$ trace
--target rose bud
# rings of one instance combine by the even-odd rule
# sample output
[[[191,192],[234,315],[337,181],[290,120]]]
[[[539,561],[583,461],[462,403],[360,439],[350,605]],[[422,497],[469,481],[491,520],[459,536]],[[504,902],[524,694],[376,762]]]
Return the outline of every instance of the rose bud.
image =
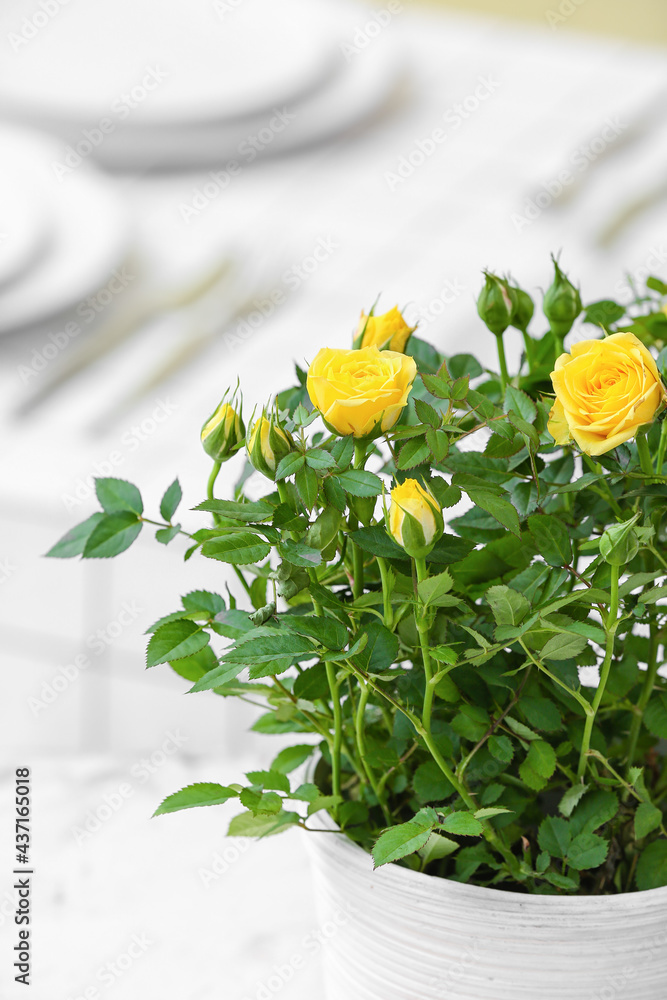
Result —
[[[444,527],[440,505],[430,491],[414,479],[408,479],[391,490],[391,502],[388,517],[388,530],[396,542],[414,559],[424,558],[431,550],[443,533]]]
[[[276,470],[281,460],[293,450],[294,442],[290,433],[280,426],[276,413],[269,416],[264,411],[252,428],[247,443],[247,451],[249,460],[255,469],[274,482]]]
[[[534,304],[530,295],[521,288],[514,286],[510,286],[510,294],[514,301],[515,305],[510,325],[524,333],[526,332],[534,313]]]
[[[484,272],[485,276],[485,284],[477,300],[477,309],[479,315],[493,334],[500,336],[507,328],[511,324],[516,305],[513,291],[506,281],[488,272]]]
[[[545,294],[543,302],[543,312],[550,324],[550,330],[562,339],[569,332],[575,320],[582,310],[582,305],[579,292],[572,284],[554,259],[555,275],[553,282]]]
[[[205,451],[214,461],[223,462],[229,459],[241,446],[245,437],[245,428],[240,412],[242,403],[238,403],[238,410],[234,406],[234,393],[231,403],[225,402],[226,394],[220,404],[201,430],[201,441]]]
[[[405,321],[397,306],[387,312],[377,316],[371,314],[367,315],[362,311],[353,346],[358,349],[368,347],[375,346],[380,350],[388,350],[404,354],[409,338],[417,327],[410,327]]]

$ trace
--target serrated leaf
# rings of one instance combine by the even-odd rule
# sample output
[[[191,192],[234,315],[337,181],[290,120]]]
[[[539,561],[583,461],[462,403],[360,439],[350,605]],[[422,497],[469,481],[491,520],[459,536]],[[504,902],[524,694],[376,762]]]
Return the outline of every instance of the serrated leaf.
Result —
[[[635,836],[638,841],[660,827],[663,819],[662,811],[659,808],[648,802],[641,802],[636,811],[634,821]]]
[[[527,521],[530,533],[534,540],[538,551],[544,560],[552,566],[561,566],[570,564],[572,560],[572,551],[569,533],[564,523],[556,515],[540,514],[532,514]]]
[[[541,849],[553,857],[564,858],[571,843],[572,835],[568,821],[560,817],[551,816],[545,818],[540,825],[538,832],[538,843]]]
[[[177,477],[166,490],[160,502],[160,512],[165,521],[170,523],[182,499],[182,490]]]
[[[184,609],[189,612],[203,612],[212,617],[218,614],[225,609],[225,603],[223,599],[219,594],[204,590],[196,590],[188,593],[181,598],[181,601]]]
[[[455,789],[434,761],[426,761],[417,767],[413,776],[413,788],[420,803],[444,802],[454,794]]]
[[[488,748],[489,752],[494,758],[502,763],[507,764],[511,763],[514,755],[514,749],[511,740],[505,735],[492,735],[488,741]]]
[[[431,428],[436,429],[440,427],[442,422],[442,416],[432,406],[422,399],[415,398],[414,402],[416,414],[421,422],[430,426]]]
[[[295,478],[296,487],[300,498],[308,510],[312,510],[316,503],[318,492],[318,481],[317,476],[313,469],[305,465],[297,471]]]
[[[485,596],[494,616],[497,625],[519,625],[530,611],[530,605],[526,598],[508,586],[498,585],[490,588],[486,591]]]
[[[117,513],[123,511],[130,511],[140,517],[143,512],[143,503],[140,492],[136,486],[124,480],[113,478],[96,478],[95,483],[95,488],[98,499],[102,507],[107,514]]]
[[[274,791],[263,792],[252,788],[247,788],[242,790],[239,797],[242,804],[255,815],[267,815],[274,816],[279,813],[282,807],[282,798]]]
[[[523,696],[519,703],[519,707],[525,716],[529,724],[539,730],[546,732],[555,732],[561,729],[563,725],[561,713],[554,702],[545,698]]]
[[[148,644],[147,651],[147,667],[193,655],[208,644],[210,638],[208,633],[194,622],[188,619],[180,619],[163,625],[155,631]]]
[[[382,494],[382,480],[374,474],[363,470],[350,470],[336,476],[337,481],[344,490],[352,495],[362,497],[370,497]]]
[[[94,527],[87,540],[82,554],[84,558],[111,558],[128,549],[137,538],[142,529],[142,523],[132,511],[127,510],[103,516]]]
[[[586,795],[576,807],[572,814],[571,822],[573,834],[586,833],[591,833],[615,817],[619,808],[618,796],[613,791],[593,790]]]
[[[276,469],[276,481],[284,479],[296,473],[302,468],[305,463],[305,458],[303,454],[292,452],[282,458],[279,463]]]
[[[207,557],[235,565],[244,565],[261,561],[270,553],[271,545],[252,532],[242,531],[221,536],[207,541],[202,545],[202,554]]]
[[[324,479],[323,484],[324,493],[328,503],[341,512],[345,511],[347,504],[346,494],[339,483],[332,475]]]
[[[438,599],[444,595],[447,595],[453,586],[453,580],[449,572],[446,569],[443,573],[429,577],[421,581],[418,585],[418,593],[421,600],[425,605],[438,605]]]
[[[324,471],[336,467],[337,463],[331,454],[323,449],[317,448],[309,450],[306,454],[306,463],[313,469],[317,471]]]
[[[590,787],[584,784],[578,784],[571,787],[565,792],[560,801],[558,807],[563,816],[570,817],[574,809]]]
[[[275,508],[269,502],[262,500],[254,502],[238,502],[213,499],[205,501],[196,506],[193,510],[215,513],[230,519],[242,522],[261,522],[269,519],[273,516]]]
[[[545,741],[541,740],[531,742],[526,760],[527,765],[545,779],[549,779],[553,774],[556,768],[557,759],[556,754],[552,746]]]
[[[181,527],[179,523],[165,528],[156,529],[156,540],[161,544],[167,545],[180,533]]]
[[[506,387],[504,401],[503,409],[505,413],[514,412],[525,421],[531,424],[536,420],[537,414],[537,409],[535,404],[525,392],[510,385]]]
[[[306,761],[317,748],[313,745],[297,745],[288,747],[280,751],[274,759],[271,765],[271,772],[279,772],[283,774],[289,774]]]
[[[609,844],[606,840],[594,833],[580,833],[571,843],[567,852],[567,864],[576,870],[580,871],[599,867],[606,860]]]
[[[104,512],[96,512],[84,521],[72,528],[46,553],[46,557],[55,558],[71,558],[82,554],[89,538],[96,525],[105,517]]]
[[[432,832],[425,846],[419,850],[419,854],[423,861],[424,867],[433,861],[440,860],[458,850],[460,845],[455,841],[436,832]]]
[[[569,633],[558,633],[549,639],[542,648],[540,652],[541,659],[563,660],[573,658],[579,655],[588,643],[585,637]]]
[[[406,470],[412,469],[429,461],[431,454],[430,449],[423,436],[410,439],[403,445],[398,455],[397,462],[397,469]]]
[[[200,782],[188,786],[166,797],[155,811],[153,816],[175,812],[190,808],[221,804],[232,798],[238,797],[238,790],[214,783]]]
[[[465,811],[457,811],[445,816],[438,828],[450,834],[465,836],[481,836],[483,829],[482,823],[472,813]]]
[[[492,818],[498,815],[510,813],[515,811],[504,807],[485,807],[475,811],[474,817],[479,820]]]
[[[645,710],[643,720],[645,726],[650,733],[663,739],[667,739],[667,695],[654,693]]]
[[[437,821],[437,814],[432,823],[406,822],[390,828],[383,832],[374,844],[371,852],[375,868],[400,859],[419,850],[425,846],[429,839],[433,827]]]
[[[282,811],[274,816],[255,816],[250,810],[233,818],[229,824],[227,836],[236,837],[256,837],[260,838],[278,833],[290,826],[298,825],[300,821],[299,813]]]
[[[639,890],[649,890],[667,885],[667,840],[661,839],[648,845],[643,851],[638,861],[636,872],[636,883]]]
[[[514,733],[522,739],[528,741],[540,739],[539,738],[538,734],[528,727],[519,721],[508,715],[505,719],[505,723],[511,728]]]

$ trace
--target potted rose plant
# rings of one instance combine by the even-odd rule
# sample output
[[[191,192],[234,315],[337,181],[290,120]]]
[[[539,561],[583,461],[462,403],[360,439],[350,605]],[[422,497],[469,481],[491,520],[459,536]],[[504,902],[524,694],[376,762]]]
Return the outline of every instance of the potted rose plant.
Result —
[[[194,784],[167,797],[156,814],[239,799],[242,811],[230,824],[231,835],[261,837],[298,827],[308,830],[323,913],[350,913],[328,948],[328,997],[422,1000],[429,998],[664,998],[667,990],[667,770],[659,741],[667,736],[667,684],[660,674],[665,648],[667,449],[665,284],[653,277],[627,307],[608,299],[582,307],[579,293],[555,262],[555,277],[542,302],[548,330],[535,334],[532,297],[508,280],[487,272],[477,311],[497,343],[498,373],[464,352],[446,358],[414,334],[398,310],[362,316],[351,350],[320,349],[305,372],[245,429],[238,392],[228,393],[202,430],[202,444],[214,462],[206,499],[196,508],[211,520],[188,531],[174,517],[182,494],[177,480],[164,493],[159,520],[145,518],[139,489],[115,478],[96,481],[102,510],[68,533],[48,555],[96,558],[118,555],[152,524],[162,545],[186,537],[186,552],[230,564],[238,583],[225,594],[194,590],[151,629],[146,666],[168,664],[198,691],[264,703],[256,731],[294,734],[295,743],[239,782]],[[267,481],[266,497],[246,500],[242,478],[230,500],[214,496],[220,465],[240,449]],[[519,370],[508,372],[503,336],[510,325],[522,333],[524,348]],[[579,316],[589,327],[566,351],[562,342]]]

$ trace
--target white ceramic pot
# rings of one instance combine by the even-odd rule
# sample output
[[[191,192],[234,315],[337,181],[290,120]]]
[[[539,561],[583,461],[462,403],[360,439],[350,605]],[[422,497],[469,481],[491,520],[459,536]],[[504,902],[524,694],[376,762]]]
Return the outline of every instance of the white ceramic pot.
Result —
[[[343,835],[333,833],[304,834],[312,858],[323,949],[327,1000],[579,1000],[667,1000],[667,887],[613,896],[582,897],[536,896],[458,883],[390,864],[373,872],[371,856]],[[329,816],[321,813],[312,819],[320,826],[336,829]]]

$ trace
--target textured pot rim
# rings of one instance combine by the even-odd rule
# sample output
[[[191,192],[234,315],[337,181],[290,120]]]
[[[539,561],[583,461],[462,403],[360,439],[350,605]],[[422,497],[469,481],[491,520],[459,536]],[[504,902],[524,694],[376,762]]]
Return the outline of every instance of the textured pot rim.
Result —
[[[472,903],[476,901],[481,905],[505,902],[540,909],[554,909],[578,911],[588,908],[595,909],[633,910],[647,906],[667,904],[667,886],[646,890],[639,890],[611,895],[585,895],[569,896],[522,893],[450,880],[390,863],[378,869],[372,868],[372,856],[344,833],[340,832],[332,837],[328,834],[321,835],[325,842],[335,841],[335,851],[347,853],[351,860],[370,877],[376,876],[403,889],[428,887],[429,894],[437,893],[450,900],[453,894]],[[323,809],[310,818],[332,832],[340,829],[329,813]],[[319,837],[317,832],[306,834],[309,839]],[[319,851],[327,849],[320,843]],[[311,850],[318,850],[313,842]]]

